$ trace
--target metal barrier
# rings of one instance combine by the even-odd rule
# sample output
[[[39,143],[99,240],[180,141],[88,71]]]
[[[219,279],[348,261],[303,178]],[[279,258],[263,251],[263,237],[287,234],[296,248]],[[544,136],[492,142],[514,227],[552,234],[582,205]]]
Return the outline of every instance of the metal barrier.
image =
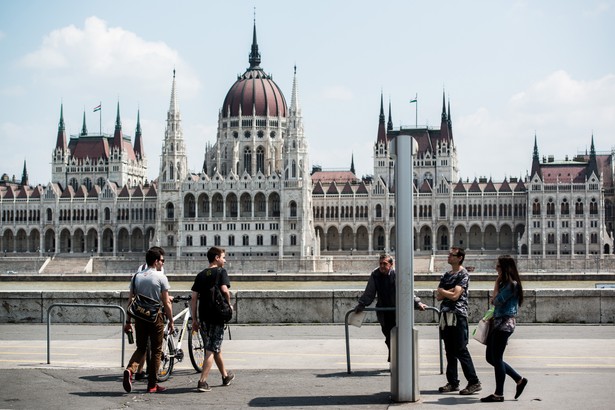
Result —
[[[124,365],[125,341],[124,326],[126,315],[125,310],[120,306],[116,305],[94,304],[78,304],[60,303],[56,303],[49,306],[47,310],[47,364],[50,364],[50,340],[51,310],[56,307],[75,307],[98,308],[111,308],[120,310],[120,322],[122,339],[121,340],[121,366],[123,369]]]
[[[346,354],[347,358],[347,373],[350,374],[351,372],[350,357],[350,347],[349,326],[348,321],[349,315],[355,310],[354,309],[348,310],[345,315],[345,322],[344,320],[345,328]],[[438,329],[438,344],[439,350],[440,370],[440,374],[443,374],[443,354],[441,334]],[[363,311],[394,311],[397,309],[394,307],[376,307],[372,308],[366,307]],[[435,311],[438,315],[438,324],[439,322],[439,318],[440,310],[436,307],[427,306],[424,310],[430,310]]]

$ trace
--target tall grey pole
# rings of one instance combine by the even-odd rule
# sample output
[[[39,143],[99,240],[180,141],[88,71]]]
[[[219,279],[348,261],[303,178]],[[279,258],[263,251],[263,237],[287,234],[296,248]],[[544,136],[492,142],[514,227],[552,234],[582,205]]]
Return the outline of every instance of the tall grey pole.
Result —
[[[395,187],[396,219],[395,223],[396,237],[396,302],[397,328],[396,328],[392,362],[391,390],[395,401],[400,402],[413,402],[418,401],[420,397],[417,378],[418,374],[417,351],[414,328],[414,314],[413,247],[413,157],[419,147],[411,135],[399,135],[393,140],[395,161]]]

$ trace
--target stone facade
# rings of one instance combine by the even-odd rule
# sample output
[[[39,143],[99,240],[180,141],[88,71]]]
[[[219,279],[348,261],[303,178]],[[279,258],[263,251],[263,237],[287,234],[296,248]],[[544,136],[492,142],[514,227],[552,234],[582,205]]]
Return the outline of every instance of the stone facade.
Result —
[[[230,259],[272,261],[307,270],[322,270],[331,256],[371,255],[396,249],[394,176],[391,142],[399,134],[409,134],[416,140],[419,149],[414,161],[414,243],[417,254],[436,255],[456,245],[475,253],[511,253],[537,259],[565,257],[589,260],[613,254],[614,152],[596,153],[591,139],[591,151],[563,161],[539,157],[535,139],[531,174],[499,181],[483,178],[463,180],[458,173],[458,160],[450,109],[443,97],[440,127],[393,128],[390,108],[386,124],[382,97],[374,153],[373,175],[360,178],[355,175],[353,162],[348,172],[309,169],[308,139],[304,130],[295,69],[290,107],[276,83],[261,67],[255,28],[248,68],[229,89],[220,111],[215,143],[206,145],[202,170],[189,172],[174,75],[157,180],[146,181],[147,162],[139,120],[133,141],[123,134],[118,103],[114,136],[88,133],[84,120],[81,134],[67,141],[62,110],[52,160],[52,181],[45,186],[29,187],[25,163],[21,183],[4,177],[0,184],[0,251],[7,254],[120,256],[143,252],[151,245],[162,245],[172,258],[204,259],[207,249],[213,245],[225,247]]]

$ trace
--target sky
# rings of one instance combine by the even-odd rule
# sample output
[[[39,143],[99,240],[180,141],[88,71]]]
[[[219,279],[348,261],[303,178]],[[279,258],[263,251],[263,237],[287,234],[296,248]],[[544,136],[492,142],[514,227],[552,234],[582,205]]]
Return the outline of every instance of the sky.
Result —
[[[51,155],[55,145],[61,103],[68,135],[80,134],[84,112],[89,133],[113,132],[118,101],[124,135],[134,135],[139,110],[150,180],[157,177],[174,70],[189,167],[193,172],[201,171],[206,143],[215,143],[218,114],[228,90],[247,67],[255,18],[262,69],[272,75],[290,105],[294,65],[297,69],[299,96],[311,163],[327,169],[349,169],[353,155],[357,176],[373,174],[373,148],[377,135],[381,94],[384,98],[386,115],[390,101],[394,126],[440,126],[443,92],[450,106],[460,177],[471,180],[483,176],[499,182],[508,177],[524,177],[530,170],[535,136],[541,157],[552,155],[558,160],[588,151],[593,136],[597,152],[610,152],[615,146],[615,0],[439,1],[392,0],[383,2],[316,0],[297,2],[268,0],[209,2],[194,0],[162,1],[0,0],[0,142],[2,149],[0,172],[20,179],[25,159],[31,185],[46,184],[51,180]],[[92,112],[101,103],[102,112]]]

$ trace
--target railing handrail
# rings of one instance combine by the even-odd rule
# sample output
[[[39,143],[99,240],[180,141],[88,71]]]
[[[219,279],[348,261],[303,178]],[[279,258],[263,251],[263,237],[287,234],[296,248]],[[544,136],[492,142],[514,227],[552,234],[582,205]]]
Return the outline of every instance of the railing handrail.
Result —
[[[344,321],[345,329],[346,352],[347,362],[347,373],[350,374],[351,372],[350,357],[350,347],[349,326],[348,319],[350,314],[354,312],[354,309],[351,309],[346,312]],[[438,330],[438,344],[439,348],[440,368],[440,374],[443,374],[443,360],[442,341],[441,336]],[[396,307],[365,307],[362,311],[396,311]],[[436,307],[431,306],[427,306],[425,310],[430,310],[434,311],[440,315],[440,310]]]
[[[47,312],[47,364],[50,364],[50,340],[51,310],[56,307],[75,307],[98,308],[111,308],[120,310],[120,316],[121,336],[122,334],[121,343],[121,366],[123,369],[124,365],[125,341],[124,326],[126,315],[124,308],[118,305],[96,304],[87,304],[65,303],[54,303],[48,307]]]

